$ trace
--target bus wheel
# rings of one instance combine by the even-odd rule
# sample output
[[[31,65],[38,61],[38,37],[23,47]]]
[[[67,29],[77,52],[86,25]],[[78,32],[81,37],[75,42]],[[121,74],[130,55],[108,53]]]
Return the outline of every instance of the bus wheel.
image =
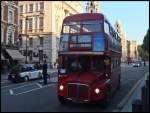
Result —
[[[64,98],[58,95],[58,99],[61,104],[66,104],[67,102],[68,101]]]

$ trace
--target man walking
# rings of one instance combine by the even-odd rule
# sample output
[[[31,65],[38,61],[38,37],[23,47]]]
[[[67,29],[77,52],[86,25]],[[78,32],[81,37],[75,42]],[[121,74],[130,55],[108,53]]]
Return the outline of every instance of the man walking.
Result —
[[[45,59],[43,66],[43,80],[45,86],[47,83],[47,63]]]

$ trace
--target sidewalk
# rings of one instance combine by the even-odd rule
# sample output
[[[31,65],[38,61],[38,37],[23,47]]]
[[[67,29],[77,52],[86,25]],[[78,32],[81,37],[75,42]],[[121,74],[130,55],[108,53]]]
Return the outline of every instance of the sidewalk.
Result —
[[[146,78],[148,78],[146,77],[150,75],[149,74],[145,76],[142,78],[142,79],[141,83],[137,86],[135,90],[126,103],[122,109],[121,112],[132,112],[132,101],[136,99],[141,99],[141,87],[144,86]]]

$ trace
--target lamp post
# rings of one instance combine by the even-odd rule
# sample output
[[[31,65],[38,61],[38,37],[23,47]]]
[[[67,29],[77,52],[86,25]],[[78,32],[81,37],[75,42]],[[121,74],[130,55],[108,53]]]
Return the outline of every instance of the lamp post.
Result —
[[[42,59],[43,55],[42,51],[43,49],[41,45],[38,46],[39,56],[39,64]]]
[[[28,17],[25,18],[26,22],[26,34],[25,32],[26,36],[26,65],[27,63],[27,35],[28,37],[27,32],[27,23]]]

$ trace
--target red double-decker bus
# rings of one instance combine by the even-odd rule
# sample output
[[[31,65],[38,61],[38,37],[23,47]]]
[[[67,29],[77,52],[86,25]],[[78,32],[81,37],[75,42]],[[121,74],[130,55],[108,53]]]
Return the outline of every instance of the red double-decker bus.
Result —
[[[66,17],[63,22],[60,40],[59,58],[59,62],[58,71],[59,72],[57,92],[59,101],[62,103],[69,101],[80,103],[97,102],[103,102],[107,105],[111,98],[114,91],[120,86],[121,66],[120,68],[121,58],[121,39],[117,33],[103,14],[97,13],[84,13],[82,14],[78,14]]]

